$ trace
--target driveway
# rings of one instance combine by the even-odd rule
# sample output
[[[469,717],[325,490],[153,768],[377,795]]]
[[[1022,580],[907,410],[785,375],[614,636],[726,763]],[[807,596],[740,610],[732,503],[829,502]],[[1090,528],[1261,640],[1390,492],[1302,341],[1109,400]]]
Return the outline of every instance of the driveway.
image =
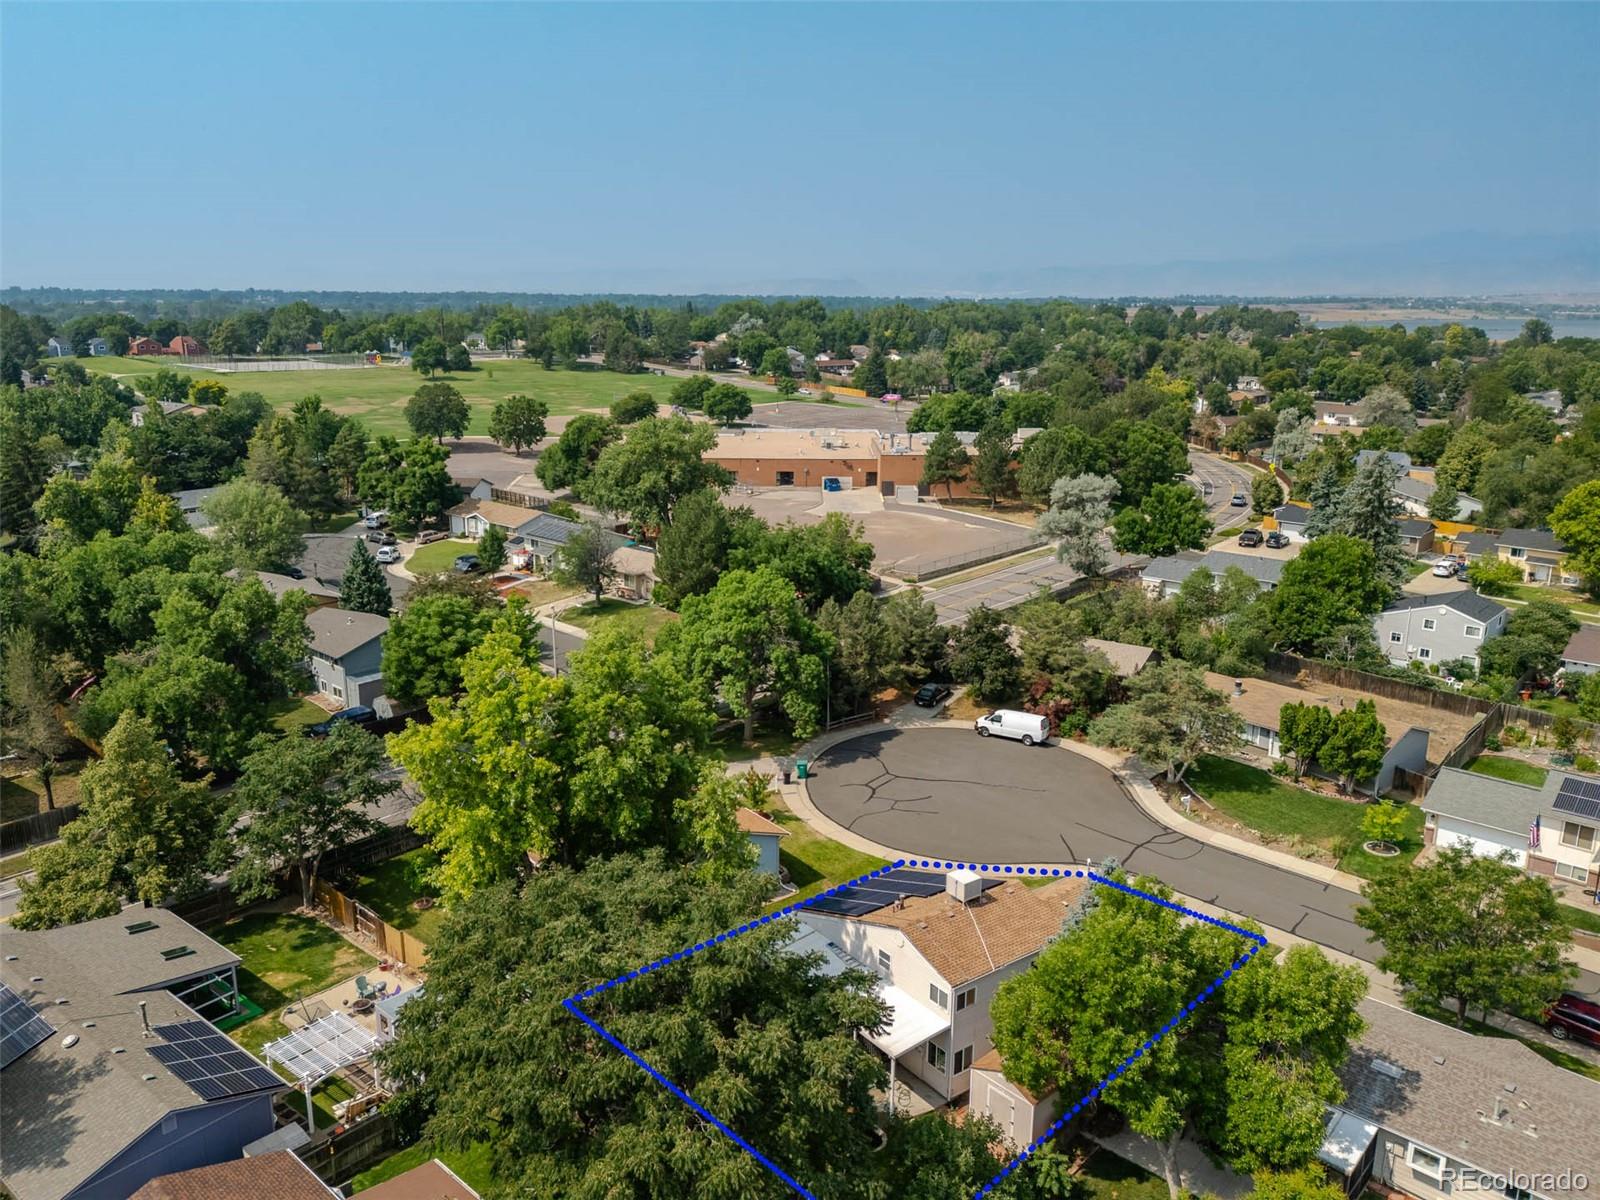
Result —
[[[1161,824],[1141,810],[1109,771],[1072,750],[1052,746],[1032,748],[947,727],[876,731],[832,746],[816,758],[807,787],[811,802],[827,817],[855,833],[907,853],[982,863],[1096,862],[1115,857],[1127,870],[1153,875],[1188,897],[1237,913],[1369,962],[1378,954],[1353,918],[1361,899],[1356,893],[1191,839]],[[1591,995],[1600,989],[1600,979],[1586,973],[1574,986]]]
[[[304,536],[305,547],[298,564],[307,576],[330,587],[338,588],[354,546],[364,531],[359,524],[340,534],[308,534]],[[398,604],[413,585],[412,580],[386,567],[384,572],[393,599]],[[369,545],[369,550],[376,551],[376,546]]]

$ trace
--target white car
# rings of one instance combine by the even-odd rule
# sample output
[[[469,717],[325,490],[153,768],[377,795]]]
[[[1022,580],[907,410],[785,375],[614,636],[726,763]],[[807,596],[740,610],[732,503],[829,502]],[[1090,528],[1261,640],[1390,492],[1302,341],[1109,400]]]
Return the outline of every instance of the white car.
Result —
[[[388,512],[380,510],[368,514],[364,519],[365,528],[376,530],[385,527],[388,523]]]
[[[998,736],[1021,741],[1026,747],[1047,742],[1050,735],[1050,725],[1047,717],[1022,711],[1001,709],[976,719],[974,726],[981,737]]]
[[[1432,576],[1443,578],[1453,578],[1457,572],[1457,565],[1454,559],[1447,558],[1438,560],[1432,567]]]
[[[381,564],[394,564],[402,561],[402,554],[398,546],[390,545],[382,545],[377,550],[375,556],[377,562]]]

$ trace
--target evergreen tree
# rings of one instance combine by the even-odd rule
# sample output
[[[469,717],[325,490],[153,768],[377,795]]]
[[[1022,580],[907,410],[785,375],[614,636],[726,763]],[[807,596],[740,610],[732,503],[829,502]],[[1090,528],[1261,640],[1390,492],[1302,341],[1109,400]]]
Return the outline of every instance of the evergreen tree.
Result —
[[[969,463],[967,451],[950,429],[943,429],[938,432],[929,444],[925,454],[920,483],[929,487],[942,483],[945,487],[948,499],[953,497],[953,483],[966,477]]]
[[[368,549],[364,540],[358,539],[351,553],[341,582],[339,605],[341,609],[387,616],[393,606],[393,599],[385,574]]]

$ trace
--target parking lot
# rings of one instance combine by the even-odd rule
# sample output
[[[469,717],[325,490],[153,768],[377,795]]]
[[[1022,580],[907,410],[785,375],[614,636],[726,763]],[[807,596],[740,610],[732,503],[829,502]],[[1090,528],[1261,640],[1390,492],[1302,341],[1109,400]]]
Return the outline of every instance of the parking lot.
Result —
[[[756,405],[748,423],[784,428],[873,430],[901,433],[905,432],[907,418],[915,409],[915,405],[903,404],[897,414],[884,404],[838,405],[820,404],[797,400]]]

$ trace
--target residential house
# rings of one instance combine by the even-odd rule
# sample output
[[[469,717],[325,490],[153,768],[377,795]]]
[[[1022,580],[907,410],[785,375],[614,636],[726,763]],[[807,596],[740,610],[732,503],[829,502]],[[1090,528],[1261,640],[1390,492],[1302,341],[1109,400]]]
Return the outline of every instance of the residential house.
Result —
[[[1415,517],[1397,518],[1396,523],[1400,531],[1400,541],[1402,549],[1411,557],[1419,557],[1433,550],[1435,542],[1435,529],[1430,521]]]
[[[282,1149],[154,1178],[135,1191],[129,1200],[241,1200],[258,1197],[274,1200],[329,1200],[341,1195],[323,1183],[311,1169],[291,1150]]]
[[[1537,584],[1556,584],[1569,587],[1576,587],[1581,581],[1575,570],[1569,567],[1567,560],[1567,549],[1549,530],[1535,529],[1507,529],[1495,540],[1498,557],[1517,566],[1522,570],[1525,582]]]
[[[1374,632],[1380,649],[1393,664],[1402,666],[1411,661],[1439,664],[1466,659],[1477,669],[1483,643],[1503,632],[1509,611],[1502,605],[1468,588],[1440,594],[1402,597],[1390,603],[1373,617]]]
[[[109,344],[104,337],[92,337],[87,344],[87,351],[90,356],[109,356],[111,352]]]
[[[1421,479],[1411,475],[1405,475],[1396,480],[1392,493],[1403,509],[1414,516],[1425,517],[1429,515],[1429,504],[1437,486],[1431,479]],[[1482,512],[1482,502],[1464,493],[1457,493],[1456,504],[1450,519],[1459,522],[1468,522]]]
[[[491,524],[501,529],[509,538],[518,536],[523,529],[546,515],[542,510],[524,507],[497,500],[480,498],[474,496],[447,510],[451,533],[456,536],[478,539]]]
[[[866,360],[870,355],[871,351],[869,346],[860,344],[853,344],[848,347],[850,357],[853,361],[860,362]]]
[[[1320,401],[1314,404],[1314,418],[1311,428],[1312,435],[1319,440],[1330,435],[1341,435],[1364,427],[1357,404]]]
[[[992,1048],[973,1063],[969,1099],[970,1110],[988,1117],[998,1126],[1005,1140],[1013,1150],[1025,1147],[1040,1139],[1055,1121],[1059,1108],[1058,1093],[1054,1091],[1039,1096],[1005,1076],[1003,1056]]]
[[[1101,653],[1108,659],[1119,678],[1127,679],[1139,673],[1157,654],[1151,647],[1087,637],[1082,640],[1084,648]]]
[[[463,345],[470,350],[486,350],[488,345],[485,333],[478,331],[468,332],[463,340]]]
[[[1282,532],[1293,542],[1308,541],[1306,530],[1312,511],[1312,506],[1290,503],[1273,510],[1272,517],[1277,529]]]
[[[340,594],[338,590],[312,578],[296,578],[286,575],[263,571],[257,571],[255,576],[276,600],[280,600],[290,591],[299,591],[305,594],[319,607],[336,605]]]
[[[169,353],[186,357],[198,356],[204,352],[202,344],[196,339],[187,335],[179,335],[172,339],[168,347]]]
[[[124,1200],[158,1175],[239,1159],[244,1147],[274,1130],[273,1097],[289,1085],[217,1030],[210,1020],[237,1013],[237,956],[166,910],[134,906],[112,916],[42,931],[7,930],[0,968],[0,1003],[6,1011],[6,1035],[0,1055],[0,1090],[12,1119],[0,1144],[0,1180],[16,1200]]]
[[[881,1032],[861,1035],[889,1059],[892,1085],[901,1072],[918,1080],[942,1103],[969,1092],[973,1063],[992,1048],[990,1005],[1001,982],[1027,970],[1083,893],[1084,881],[1062,878],[1037,889],[1024,886],[1020,880],[987,878],[967,869],[943,873],[903,870],[875,879],[871,892],[846,890],[806,908],[792,950],[822,954],[824,971],[836,974],[848,968],[868,970],[879,977],[879,994],[891,1012],[888,1026]]]
[[[757,851],[757,871],[777,877],[780,873],[780,839],[789,833],[783,827],[757,811],[741,805],[736,814],[738,826],[747,836]]]
[[[53,335],[47,341],[47,354],[52,357],[61,357],[72,356],[74,352],[71,341],[63,335]]]
[[[169,494],[176,503],[183,517],[190,526],[198,531],[203,531],[212,527],[203,511],[204,505],[218,489],[216,486],[175,491]]]
[[[610,563],[617,573],[613,585],[628,597],[650,600],[657,579],[655,553],[651,550],[632,545],[618,546],[610,557]]]
[[[1358,469],[1381,457],[1386,459],[1395,466],[1403,476],[1412,469],[1413,461],[1410,455],[1404,452],[1384,451],[1369,449],[1362,449],[1357,452],[1356,459],[1356,465]]]
[[[1421,776],[1428,770],[1429,727],[1415,723],[1416,717],[1412,711],[1375,695],[1361,696],[1346,692],[1323,693],[1257,678],[1233,678],[1206,671],[1206,685],[1227,697],[1230,708],[1244,721],[1243,741],[1260,749],[1274,760],[1284,757],[1280,734],[1281,714],[1284,704],[1312,704],[1335,711],[1354,706],[1356,699],[1372,699],[1386,734],[1386,752],[1372,781],[1356,781],[1359,789],[1381,797],[1393,787],[1397,769]]]
[[[1482,1037],[1370,998],[1358,1006],[1366,1028],[1339,1073],[1347,1096],[1330,1110],[1320,1161],[1352,1198],[1369,1190],[1433,1200],[1475,1193],[1529,1200],[1597,1200],[1600,1188],[1600,1085],[1552,1064],[1514,1038]]]
[[[1565,674],[1576,675],[1600,673],[1600,626],[1592,624],[1582,624],[1572,636],[1562,653],[1560,669]]]
[[[1465,845],[1474,855],[1490,857],[1508,853],[1513,864],[1530,873],[1580,887],[1591,886],[1600,858],[1600,777],[1552,769],[1538,787],[1453,768],[1440,768],[1420,805],[1425,813],[1424,841],[1427,846]]]
[[[130,339],[126,355],[131,356],[160,356],[168,353],[167,347],[161,342],[148,336],[138,336]]]
[[[1267,396],[1269,392],[1264,386],[1260,378],[1252,375],[1245,375],[1237,378],[1232,390],[1246,393],[1257,399]]]
[[[162,417],[183,416],[199,416],[207,411],[205,407],[178,401],[164,401],[157,401]],[[130,409],[130,422],[135,427],[142,427],[151,410],[147,404],[141,404]]]
[[[369,1200],[479,1200],[479,1194],[437,1158],[422,1163],[401,1174],[363,1190],[361,1194]]]
[[[1479,530],[1458,533],[1452,536],[1450,541],[1453,552],[1464,557],[1470,562],[1486,558],[1493,559],[1499,557],[1496,545],[1499,535],[1488,531]]]
[[[1174,555],[1155,558],[1141,572],[1141,582],[1149,593],[1156,598],[1167,598],[1175,594],[1184,582],[1194,571],[1203,567],[1219,578],[1229,567],[1237,568],[1255,580],[1259,588],[1270,591],[1276,588],[1287,560],[1239,554],[1220,550],[1211,550],[1204,552],[1184,551]]]
[[[1527,393],[1523,394],[1524,399],[1544,410],[1552,416],[1560,416],[1565,406],[1565,400],[1563,394],[1560,390],[1554,389]]]
[[[346,707],[372,705],[385,694],[382,673],[382,639],[389,627],[388,617],[334,607],[321,607],[308,612],[305,619],[310,632],[310,668],[317,693]]]
[[[854,358],[838,358],[822,356],[815,359],[814,364],[821,374],[839,377],[847,379],[852,375],[857,364]]]

